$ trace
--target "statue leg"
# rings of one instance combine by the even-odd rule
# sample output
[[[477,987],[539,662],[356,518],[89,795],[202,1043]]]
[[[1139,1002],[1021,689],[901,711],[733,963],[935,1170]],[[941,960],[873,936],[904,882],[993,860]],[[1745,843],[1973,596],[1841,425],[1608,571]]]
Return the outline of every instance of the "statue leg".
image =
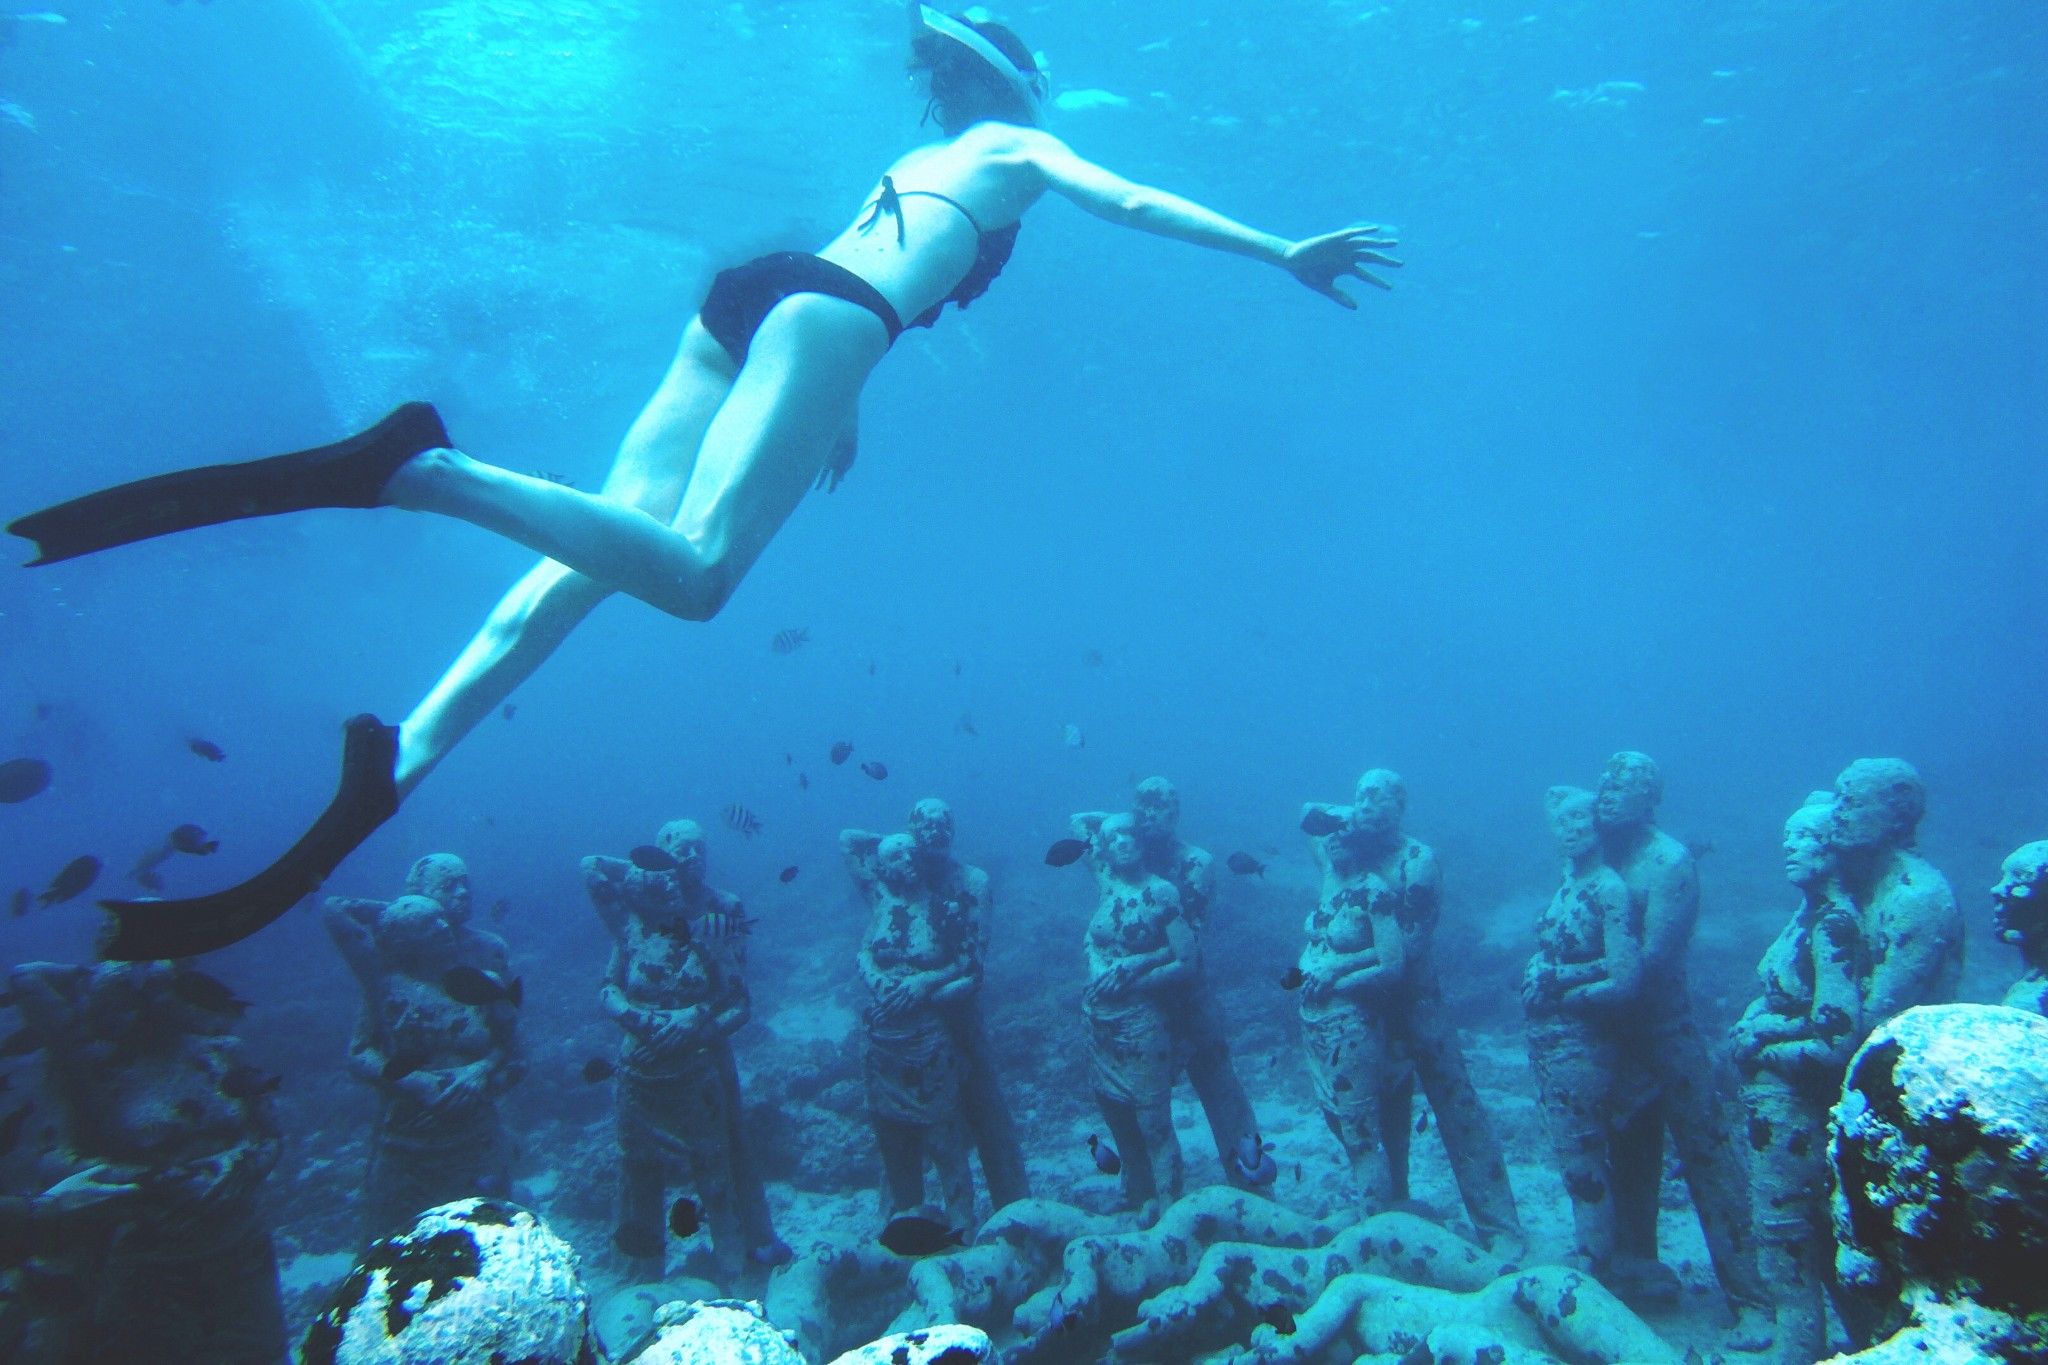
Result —
[[[1781,1365],[1808,1365],[1827,1356],[1825,1295],[1833,1249],[1827,1210],[1828,1171],[1824,1154],[1826,1110],[1779,1076],[1765,1071],[1745,1082],[1741,1092],[1752,1152],[1751,1171],[1752,1216],[1760,1276],[1773,1295],[1776,1332],[1774,1359]]]
[[[1024,1159],[1014,1122],[993,1063],[978,993],[969,996],[948,1012],[948,1025],[963,1062],[962,1105],[972,1142],[979,1155],[983,1177],[994,1209],[1030,1197]]]
[[[640,1108],[644,1097],[636,1092],[651,1091],[658,1083],[635,1079],[622,1073],[616,1085],[616,1135],[619,1157],[614,1203],[615,1250],[619,1242],[665,1248],[654,1256],[635,1256],[622,1252],[629,1282],[659,1282],[665,1270],[667,1170],[665,1157]]]
[[[1379,1130],[1387,1173],[1389,1198],[1395,1205],[1411,1201],[1410,1164],[1413,1137],[1411,1125],[1414,1108],[1415,1074],[1404,1066],[1387,1078],[1381,1092]]]
[[[729,1037],[721,1037],[712,1047],[713,1058],[718,1068],[724,1099],[733,1196],[739,1212],[747,1247],[750,1251],[780,1247],[766,1196],[765,1183],[753,1158],[743,1123],[743,1106],[736,1063]]]
[[[1664,1068],[1662,1085],[1673,1144],[1681,1160],[1685,1179],[1717,1276],[1737,1316],[1737,1333],[1730,1343],[1766,1344],[1770,1339],[1771,1299],[1758,1272],[1750,1215],[1749,1166],[1733,1107],[1728,1101],[1724,1072],[1687,1014],[1660,1031],[1656,1052]]]
[[[1569,1019],[1532,1019],[1528,1034],[1530,1057],[1538,1084],[1539,1104],[1553,1150],[1555,1163],[1572,1206],[1575,1235],[1574,1260],[1599,1274],[1604,1272],[1615,1251],[1615,1213],[1609,1156],[1609,1119],[1606,1102],[1614,1065],[1613,1052],[1588,1027]]]
[[[1135,1112],[1162,1208],[1180,1198],[1185,1191],[1183,1157],[1172,1122],[1170,1098],[1138,1107]]]
[[[965,1128],[958,1120],[932,1124],[925,1132],[924,1145],[937,1175],[941,1201],[951,1227],[971,1231],[979,1222],[975,1217],[975,1193]]]
[[[1146,1131],[1134,1106],[1107,1096],[1098,1091],[1095,1099],[1122,1163],[1120,1177],[1124,1207],[1136,1209],[1158,1199],[1159,1191]]]
[[[1474,1087],[1458,1036],[1440,992],[1431,990],[1419,993],[1408,1009],[1407,1032],[1415,1074],[1434,1114],[1463,1203],[1483,1246],[1520,1252],[1523,1236],[1500,1145]]]
[[[1202,1106],[1227,1182],[1242,1188],[1252,1188],[1232,1159],[1241,1142],[1256,1135],[1258,1126],[1254,1111],[1235,1072],[1220,1007],[1206,979],[1197,980],[1180,1001],[1176,1016],[1187,1052],[1186,1074]]]
[[[882,1193],[886,1217],[893,1217],[924,1203],[923,1153],[924,1147],[921,1126],[870,1114],[881,1158],[884,1178]]]

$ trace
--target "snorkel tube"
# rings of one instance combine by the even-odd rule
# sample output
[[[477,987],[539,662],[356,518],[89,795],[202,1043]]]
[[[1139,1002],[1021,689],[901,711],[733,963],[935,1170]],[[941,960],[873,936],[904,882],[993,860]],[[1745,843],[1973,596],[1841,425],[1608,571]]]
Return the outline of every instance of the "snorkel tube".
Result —
[[[1045,104],[1050,92],[1049,80],[1041,70],[1023,71],[1005,54],[963,19],[985,19],[985,11],[970,10],[964,17],[947,14],[919,0],[910,0],[908,11],[913,42],[930,34],[942,37],[972,52],[1019,97],[1035,126],[1044,126]]]

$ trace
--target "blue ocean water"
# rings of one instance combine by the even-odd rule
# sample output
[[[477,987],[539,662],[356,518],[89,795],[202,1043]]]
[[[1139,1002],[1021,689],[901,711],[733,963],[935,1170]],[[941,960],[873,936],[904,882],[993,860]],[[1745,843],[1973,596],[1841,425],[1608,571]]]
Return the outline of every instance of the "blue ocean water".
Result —
[[[2048,295],[2042,166],[2048,21],[2036,4],[1450,2],[1068,3],[1005,14],[1047,58],[1062,99],[1052,129],[1094,160],[1288,236],[1371,220],[1396,229],[1408,266],[1347,314],[1258,265],[1112,229],[1054,201],[1033,212],[1001,283],[973,308],[899,344],[865,395],[860,462],[838,493],[812,495],[717,621],[687,626],[623,598],[609,604],[334,877],[331,891],[388,896],[420,852],[460,851],[526,971],[539,1070],[515,1102],[538,1171],[564,1128],[603,1117],[570,1068],[609,1035],[592,1002],[606,944],[575,875],[581,854],[629,848],[676,814],[712,824],[714,876],[757,912],[757,1011],[772,1015],[793,975],[849,961],[861,927],[836,863],[840,827],[896,828],[913,797],[943,794],[1003,899],[992,991],[1072,1013],[1086,895],[1038,860],[1074,809],[1119,806],[1136,776],[1173,776],[1191,840],[1272,863],[1263,885],[1233,888],[1246,960],[1290,954],[1312,876],[1293,812],[1382,764],[1408,776],[1413,830],[1443,851],[1475,1024],[1503,1028],[1530,917],[1555,877],[1538,798],[1628,747],[1660,759],[1671,829],[1711,843],[1699,991],[1720,1018],[1747,998],[1750,966],[1788,906],[1775,848],[1783,816],[1858,755],[1909,757],[1932,791],[1923,845],[1972,913],[1969,994],[1989,996],[2011,971],[1981,908],[2001,855],[2048,828],[2041,710],[2048,612]],[[477,457],[594,486],[715,269],[760,250],[813,247],[849,220],[883,164],[921,137],[897,4],[326,0],[8,0],[0,28],[0,501],[9,517],[120,479],[323,441],[410,397],[431,397]],[[0,888],[35,887],[81,852],[106,860],[104,891],[174,823],[200,822],[223,850],[173,865],[173,892],[206,890],[264,865],[326,801],[344,716],[402,717],[532,555],[473,528],[384,510],[242,523],[0,579],[0,749],[54,763],[52,790],[0,813]],[[285,1113],[310,1150],[365,1112],[337,1081],[354,989],[311,915],[222,955],[217,970],[261,1006],[247,1033],[290,1076]],[[97,924],[83,901],[5,923],[7,961],[85,959]],[[1232,1009],[1280,1040],[1278,992],[1247,978]],[[825,758],[839,739],[890,768],[883,783]],[[759,815],[755,839],[713,824],[733,802]]]

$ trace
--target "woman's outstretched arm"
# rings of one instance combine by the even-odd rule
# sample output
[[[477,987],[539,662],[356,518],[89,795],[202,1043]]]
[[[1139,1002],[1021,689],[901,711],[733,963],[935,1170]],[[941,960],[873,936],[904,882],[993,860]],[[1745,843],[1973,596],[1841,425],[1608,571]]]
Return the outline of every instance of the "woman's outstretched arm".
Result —
[[[1356,302],[1336,286],[1337,279],[1354,278],[1384,289],[1391,287],[1366,266],[1399,267],[1402,263],[1381,253],[1398,245],[1377,226],[1363,225],[1296,241],[1255,229],[1180,196],[1124,178],[1077,155],[1059,139],[1037,130],[1019,130],[1020,150],[1045,178],[1048,188],[1106,221],[1216,250],[1248,256],[1281,267],[1307,287],[1345,307],[1356,308]]]

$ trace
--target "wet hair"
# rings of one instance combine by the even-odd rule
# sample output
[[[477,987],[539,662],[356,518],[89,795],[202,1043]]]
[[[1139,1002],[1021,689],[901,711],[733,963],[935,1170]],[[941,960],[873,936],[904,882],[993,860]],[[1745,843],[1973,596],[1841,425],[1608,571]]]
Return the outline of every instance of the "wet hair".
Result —
[[[925,114],[950,136],[986,119],[1028,126],[1035,123],[1031,110],[1001,76],[989,70],[985,60],[956,41],[929,31],[913,39],[910,70],[930,76],[930,100]],[[1030,76],[1040,71],[1034,55],[1013,30],[995,21],[952,15],[948,17],[973,30],[997,49],[1021,73]]]

